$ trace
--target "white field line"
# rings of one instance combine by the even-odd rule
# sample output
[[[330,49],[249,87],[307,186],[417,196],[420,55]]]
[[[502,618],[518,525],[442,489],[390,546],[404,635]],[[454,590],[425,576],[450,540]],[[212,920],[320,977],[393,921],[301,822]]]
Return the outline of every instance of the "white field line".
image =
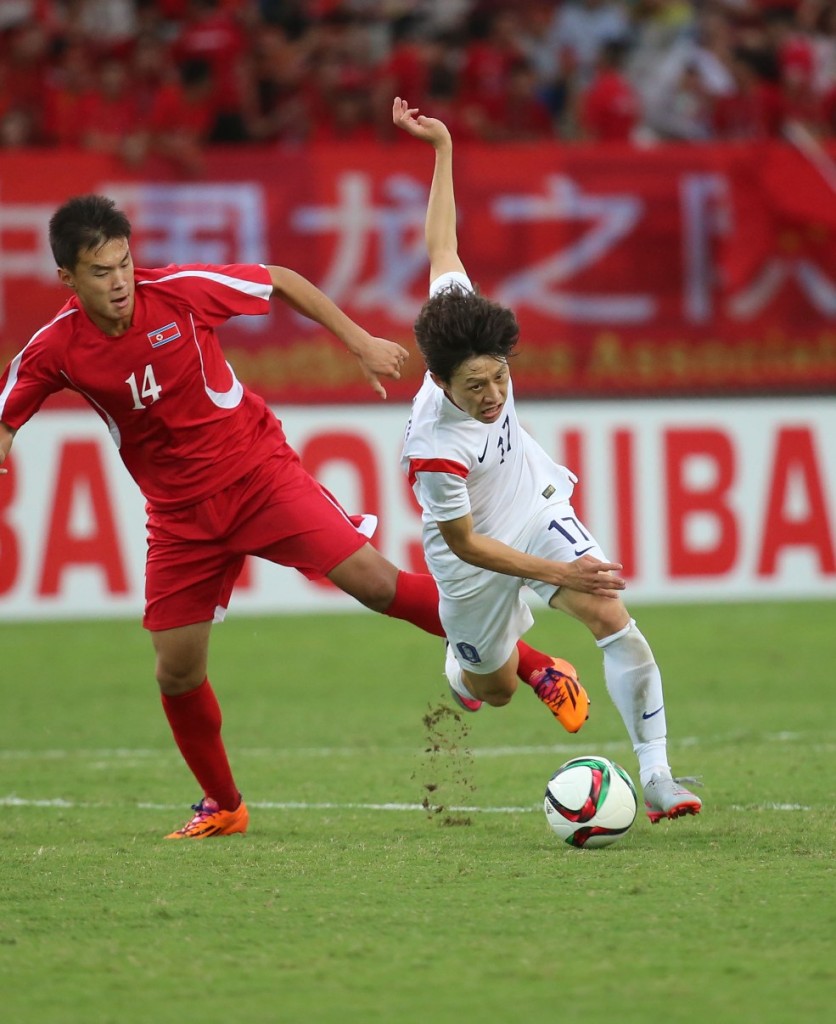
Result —
[[[173,750],[130,748],[101,748],[103,749],[0,750],[0,761],[13,762],[61,760],[87,761],[98,768],[117,763],[124,765],[132,761],[168,761],[175,755]],[[427,756],[425,751],[412,748],[336,747],[308,747],[304,748],[245,748],[236,750],[235,758],[277,758],[349,759],[377,754],[408,756]],[[427,812],[421,803],[344,803],[248,801],[250,807],[265,810],[411,812]],[[581,748],[576,744],[564,743],[547,745],[527,745],[481,748],[461,748],[460,753],[480,758],[577,755]],[[24,798],[11,794],[0,798],[0,806],[85,810],[113,806],[109,804],[72,801],[59,798],[50,799]],[[489,807],[452,806],[447,809],[455,813],[496,813],[501,814],[542,812],[541,804],[529,806]],[[773,811],[810,811],[810,806],[792,803],[767,803],[729,806],[734,812]],[[786,731],[754,737],[761,741],[788,743],[806,740],[802,734]],[[625,740],[595,743],[595,752],[628,754]],[[136,803],[138,809],[175,811],[182,808],[180,804]],[[704,741],[699,737],[686,737],[675,741],[680,747],[699,747]],[[712,746],[724,740],[714,735],[709,741]],[[744,738],[737,735],[724,739],[731,743]],[[437,753],[453,756],[453,752],[441,751]]]
[[[34,750],[30,749],[0,749],[0,761],[51,760],[86,760],[100,763],[110,761],[168,759],[176,755],[173,747],[169,749],[131,748],[59,749]],[[233,756],[258,759],[293,758],[328,759],[367,757],[379,754],[402,756],[415,756],[426,752],[421,748],[361,747],[235,748]],[[458,752],[478,758],[494,758],[555,755],[577,756],[586,752],[576,741],[555,744],[535,745],[496,746],[485,748],[460,746]],[[753,736],[746,734],[734,734],[723,737],[713,736],[706,740],[696,736],[671,739],[671,746],[685,748],[698,747],[706,743],[712,746],[723,743],[750,742],[794,743],[800,741],[809,742],[803,734],[784,731]],[[600,741],[594,744],[595,752],[630,754],[626,740]],[[442,750],[434,753],[442,756],[452,752]]]
[[[346,810],[428,812],[421,803],[355,803],[286,801],[282,802],[270,801],[254,802],[248,800],[248,807],[261,810],[340,811]],[[26,799],[12,795],[0,798],[0,806],[86,810],[106,808],[117,805],[105,802],[70,801],[62,798],[46,799]],[[453,806],[444,809],[453,812],[475,812],[508,814],[515,813],[526,813],[541,810],[541,806],[516,806],[500,807]],[[170,804],[139,802],[134,805],[137,809],[159,811],[173,811],[182,810],[183,804]]]
[[[256,802],[248,801],[248,807],[263,810],[321,811],[429,812],[421,803],[370,803],[306,802],[292,801],[282,802],[268,801]],[[61,809],[80,810],[103,809],[116,806],[116,804],[73,801],[61,798],[43,799],[28,799],[10,795],[0,798],[0,807]],[[542,805],[531,806],[451,806],[444,809],[454,813],[515,814],[537,812],[542,813]],[[814,810],[808,805],[781,803],[764,803],[766,804],[732,805],[727,809],[737,812],[749,813],[759,811],[803,812]],[[173,811],[182,810],[182,804],[161,804],[142,802],[135,805],[136,809],[159,811]]]
[[[104,761],[122,761],[128,759],[152,759],[173,756],[177,753],[172,749],[128,748],[20,750],[0,750],[0,760],[61,760],[66,759]],[[284,757],[289,758],[312,759],[367,758],[371,755],[385,754],[399,756],[409,756],[423,754],[423,748],[407,748],[371,747],[234,748],[235,757],[250,757],[256,759]],[[572,754],[578,751],[577,745],[566,743],[549,745],[529,745],[483,748],[459,747],[459,751],[475,757],[494,758],[554,754]],[[626,741],[596,744],[596,750],[626,750]],[[442,756],[451,752],[444,749],[434,753]]]

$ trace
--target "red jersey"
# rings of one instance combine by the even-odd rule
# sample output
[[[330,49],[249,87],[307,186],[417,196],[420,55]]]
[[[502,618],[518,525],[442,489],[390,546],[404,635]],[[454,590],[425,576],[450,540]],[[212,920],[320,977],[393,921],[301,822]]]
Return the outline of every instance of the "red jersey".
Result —
[[[260,265],[190,265],[135,270],[135,306],[131,328],[119,338],[106,335],[91,321],[74,296],[49,323],[40,329],[0,376],[0,420],[15,431],[29,420],[49,394],[65,388],[78,391],[104,420],[126,466],[152,508],[164,510],[191,505],[219,491],[246,474],[286,441],[281,426],[261,398],[242,386],[225,359],[214,328],[236,314],[267,314],[272,287],[267,269]]]
[[[583,96],[581,103],[581,125],[589,136],[598,141],[629,141],[640,116],[640,104],[634,88],[624,75],[614,70],[607,70],[599,73]]]
[[[210,94],[191,101],[180,83],[171,83],[161,87],[154,98],[147,121],[150,131],[160,134],[174,135],[199,141],[205,141],[210,134],[217,116],[217,105],[214,95]]]

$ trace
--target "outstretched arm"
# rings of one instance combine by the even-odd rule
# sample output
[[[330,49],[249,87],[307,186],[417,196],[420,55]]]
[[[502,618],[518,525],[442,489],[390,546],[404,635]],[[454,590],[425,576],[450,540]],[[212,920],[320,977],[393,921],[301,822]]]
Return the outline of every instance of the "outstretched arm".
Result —
[[[293,309],[318,323],[337,337],[358,359],[363,374],[376,393],[383,399],[387,397],[385,389],[379,378],[383,376],[396,380],[400,379],[401,369],[408,356],[407,350],[395,343],[371,335],[352,320],[324,293],[307,279],[287,268],[276,266],[267,266],[273,286],[273,295],[279,297]]]
[[[0,467],[5,461],[11,448],[15,432],[8,427],[4,423],[0,422]],[[6,468],[0,468],[0,475],[7,473]]]
[[[417,108],[409,108],[405,100],[396,97],[393,106],[393,120],[396,125],[414,137],[432,145],[435,151],[435,164],[425,222],[425,236],[430,265],[430,281],[434,280],[442,274],[453,271],[465,273],[465,269],[458,255],[456,227],[456,213],[452,165],[452,139],[449,131],[443,121],[418,114]]]
[[[536,579],[555,586],[609,598],[616,598],[626,585],[624,579],[616,574],[624,567],[619,563],[602,562],[590,555],[584,555],[571,562],[561,562],[545,559],[511,547],[491,537],[475,532],[471,514],[461,518],[437,523],[440,533],[452,552],[461,560],[481,568],[524,579]]]

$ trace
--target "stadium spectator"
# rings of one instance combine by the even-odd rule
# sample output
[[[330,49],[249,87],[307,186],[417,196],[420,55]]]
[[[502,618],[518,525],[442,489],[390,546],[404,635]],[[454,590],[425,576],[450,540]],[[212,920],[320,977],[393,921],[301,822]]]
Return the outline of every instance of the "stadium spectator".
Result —
[[[588,85],[593,75],[601,49],[608,41],[627,37],[629,29],[629,22],[626,6],[618,0],[568,0],[557,7],[549,30],[548,41],[556,53],[560,66],[571,75],[575,89],[581,91]]]
[[[659,63],[645,84],[646,92],[643,99],[644,121],[656,138],[663,140],[701,142],[712,138],[714,102],[719,98],[733,95],[736,87],[732,70],[733,56],[732,35],[728,19],[717,9],[706,9],[697,21],[695,34],[679,38]]]
[[[556,125],[565,109],[568,87],[568,76],[565,69],[561,68],[558,56],[549,39],[549,30],[554,12],[554,3],[543,0],[527,0],[516,7],[517,21],[517,41],[536,76],[538,93],[549,109],[553,121]],[[453,126],[440,113],[439,118],[444,120],[453,134],[460,137]]]
[[[769,51],[751,50],[741,47],[734,52],[731,68],[734,80],[733,92],[714,98],[712,135],[715,139],[732,141],[759,140],[779,137],[785,118],[785,102],[780,86],[780,73],[777,62]]]
[[[309,139],[343,138],[392,140],[398,136],[388,115],[388,97],[405,94],[441,113],[460,141],[478,139],[496,144],[526,138],[592,138],[589,108],[628,102],[627,79],[638,93],[640,115],[631,137],[641,143],[774,137],[785,123],[796,120],[818,137],[833,138],[832,94],[836,86],[836,4],[828,0],[561,0],[428,0],[394,5],[377,0],[117,0],[45,0],[27,5],[24,0],[13,7],[19,14],[0,21],[0,124],[5,146],[84,144],[75,115],[85,91],[83,64],[95,70],[111,58],[127,62],[139,118],[146,121],[162,92],[168,97],[184,70],[201,60],[210,66],[215,108],[212,123],[201,144],[263,142],[298,145]],[[602,49],[615,38],[627,42],[622,78],[608,74],[589,92]],[[190,141],[191,156],[179,160],[184,173],[200,173],[199,149]],[[543,103],[548,108],[550,128],[540,112]]]
[[[128,61],[130,79],[140,121],[146,126],[158,96],[164,87],[177,80],[177,69],[171,58],[169,48],[162,37],[159,26],[148,25],[137,36],[130,50]]]
[[[817,86],[817,51],[814,29],[810,17],[801,17],[811,9],[802,3],[796,11],[788,7],[779,7],[768,10],[765,19],[766,32],[779,64],[786,119],[801,122],[809,129],[817,133],[821,130],[823,121],[822,92]]]
[[[132,87],[125,62],[115,57],[110,57],[100,63],[95,85],[88,94],[82,108],[83,125],[81,139],[82,146],[91,151],[121,156],[126,163],[133,164],[141,160],[144,148],[136,94]]]
[[[32,143],[31,130],[31,123],[29,119],[23,112],[11,107],[3,111],[2,106],[2,99],[0,99],[0,148],[7,149],[19,149]]]
[[[425,24],[418,27],[410,27],[406,33],[395,40],[390,55],[379,67],[374,86],[374,103],[377,130],[380,138],[406,141],[402,133],[397,132],[389,115],[389,105],[392,95],[415,95],[422,104],[432,104],[433,109],[444,109],[448,118],[460,124],[460,113],[457,103],[461,65],[461,49],[458,36],[452,31],[434,29]]]
[[[0,102],[5,108],[5,121],[14,128],[7,137],[9,144],[15,136],[19,145],[29,145],[43,141],[44,100],[49,54],[49,39],[43,27],[35,21],[27,21],[10,28],[2,42],[0,53],[0,62],[3,66],[3,75],[0,79]]]
[[[638,91],[642,108],[652,98],[657,87],[657,70],[667,56],[683,43],[691,39],[695,30],[696,13],[693,4],[683,0],[638,0],[632,10],[629,34],[623,38],[630,40],[624,63],[625,73]]]
[[[248,54],[244,67],[242,91],[242,111],[247,137],[253,141],[276,141],[299,142],[305,139],[309,131],[307,112],[303,87],[306,77],[306,46],[299,38],[292,38],[288,31],[277,24],[267,24],[259,31]]]
[[[306,75],[301,90],[307,123],[306,134],[308,138],[324,139],[335,133],[341,137],[353,136],[357,139],[370,139],[372,135],[373,116],[371,99],[375,73],[372,44],[362,20],[341,9],[337,9],[322,19],[311,32],[306,49]]]
[[[202,59],[193,59],[178,66],[178,80],[161,87],[154,100],[148,120],[145,147],[149,153],[161,156],[172,164],[183,174],[190,177],[200,176],[203,170],[205,144],[209,141],[216,119],[216,90],[209,64]]]
[[[611,40],[602,47],[596,72],[588,88],[582,95],[579,106],[579,127],[581,137],[592,141],[609,142],[627,142],[633,139],[641,117],[641,106],[637,91],[624,72],[623,67],[627,44],[622,40]]]
[[[540,92],[535,71],[526,58],[518,57],[507,70],[505,84],[502,91],[466,106],[463,115],[471,135],[489,142],[521,142],[540,141],[554,137],[554,127],[550,107]]]
[[[651,100],[646,103],[645,122],[658,140],[671,141],[704,142],[712,138],[713,120],[712,96],[706,86],[697,61],[674,62],[664,81],[664,88],[660,87]]]
[[[47,73],[44,91],[44,107],[42,127],[44,142],[60,146],[80,146],[82,142],[94,79],[93,71],[88,50],[82,42],[75,40],[60,44],[60,57]]]
[[[476,101],[496,104],[506,94],[511,71],[525,55],[518,33],[518,22],[513,8],[495,10],[485,19],[473,18],[470,41],[465,44],[463,51],[463,61],[459,86],[459,95],[467,102]]]
[[[373,113],[370,100],[370,92],[362,81],[353,80],[349,77],[342,77],[329,105],[329,116],[311,118],[308,140],[317,143],[344,142],[372,143],[376,138]]]
[[[188,66],[194,68],[201,62],[209,69],[215,100],[215,113],[209,136],[214,142],[239,142],[245,139],[242,111],[242,86],[243,64],[246,47],[246,35],[240,21],[233,13],[237,8],[222,6],[218,0],[189,0],[185,9],[185,17],[180,26],[172,48],[172,56],[180,67]]]

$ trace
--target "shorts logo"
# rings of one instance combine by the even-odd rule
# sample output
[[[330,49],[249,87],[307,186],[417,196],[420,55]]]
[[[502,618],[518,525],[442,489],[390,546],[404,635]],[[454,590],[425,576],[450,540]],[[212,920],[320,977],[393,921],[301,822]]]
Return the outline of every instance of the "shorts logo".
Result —
[[[171,323],[153,331],[148,332],[147,336],[150,343],[153,348],[161,347],[171,341],[175,340],[181,336],[180,330],[175,321]]]
[[[464,642],[460,642],[456,644],[456,649],[464,660],[471,664],[478,664],[481,662],[481,658],[476,648],[471,644]]]

